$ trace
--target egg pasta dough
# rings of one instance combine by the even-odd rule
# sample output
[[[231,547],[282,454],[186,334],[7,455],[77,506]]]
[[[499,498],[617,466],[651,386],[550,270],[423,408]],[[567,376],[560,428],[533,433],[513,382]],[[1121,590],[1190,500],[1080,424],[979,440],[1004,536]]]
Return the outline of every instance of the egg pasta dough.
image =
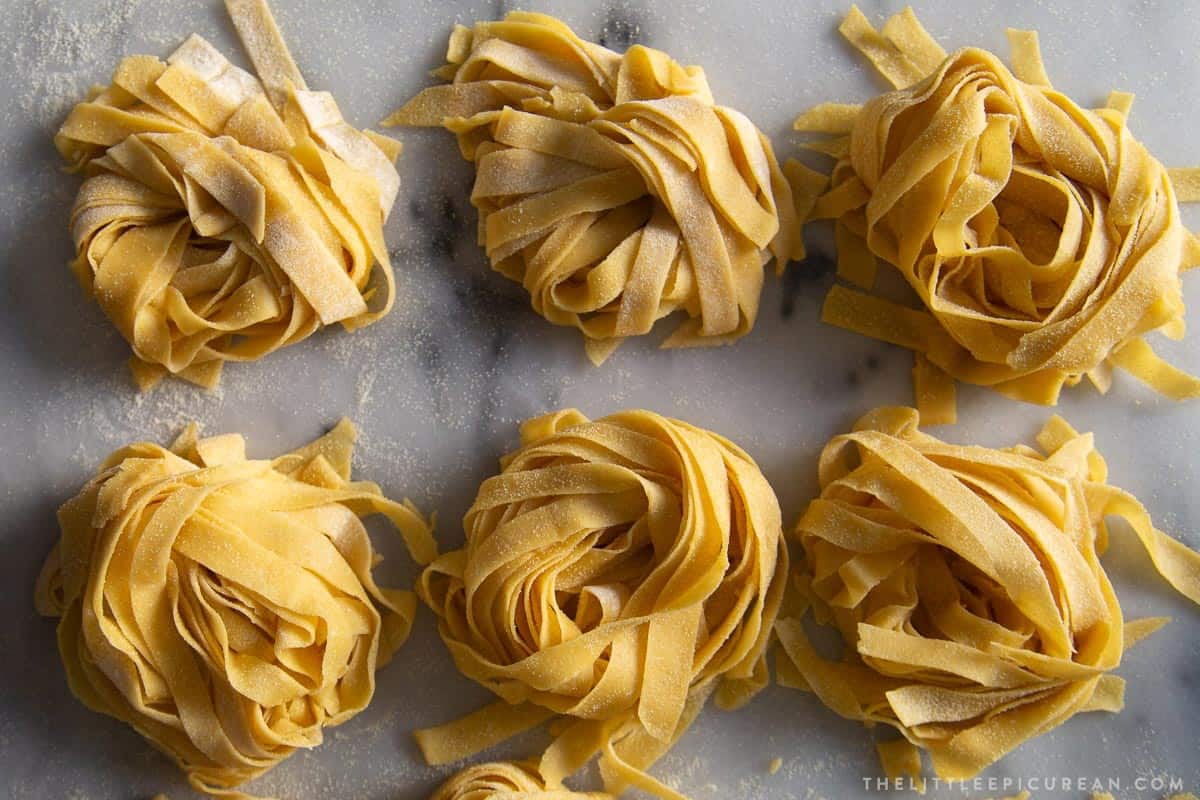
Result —
[[[1027,402],[1055,404],[1061,389],[1087,377],[1100,391],[1108,391],[1114,367],[1129,373],[1176,400],[1200,396],[1200,381],[1159,359],[1144,338],[1154,330],[1176,339],[1185,332],[1180,272],[1200,264],[1200,241],[1181,222],[1178,202],[1200,200],[1200,169],[1167,170],[1133,135],[1128,124],[1132,95],[1114,91],[1104,108],[1087,110],[1050,86],[1034,32],[1009,30],[1013,69],[988,51],[969,47],[947,55],[908,10],[896,15],[878,32],[856,7],[841,24],[841,33],[896,89],[859,106],[827,103],[798,116],[796,130],[835,135],[809,146],[836,159],[830,178],[807,171],[809,218],[835,220],[839,275],[846,283],[830,290],[822,315],[827,322],[915,351],[916,398],[926,424],[954,421],[954,381],[982,385]],[[921,308],[911,308],[873,294],[878,259],[894,266],[919,298]]]

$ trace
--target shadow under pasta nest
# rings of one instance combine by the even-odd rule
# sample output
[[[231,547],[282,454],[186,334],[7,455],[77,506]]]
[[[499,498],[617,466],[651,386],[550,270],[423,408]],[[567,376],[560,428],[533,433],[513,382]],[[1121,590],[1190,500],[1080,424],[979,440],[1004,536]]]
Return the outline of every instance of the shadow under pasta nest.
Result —
[[[85,293],[67,267],[73,253],[67,222],[80,180],[62,171],[53,148],[49,131],[34,129],[14,145],[22,161],[44,163],[46,178],[42,185],[31,187],[31,201],[11,223],[17,235],[5,243],[4,258],[6,265],[3,290],[9,310],[0,320],[10,331],[11,338],[27,356],[23,361],[48,377],[108,375],[122,369],[129,349],[100,309]]]
[[[11,767],[22,772],[5,776],[9,786],[37,787],[43,777],[86,753],[103,767],[104,783],[114,787],[152,786],[167,790],[184,786],[182,775],[128,726],[88,710],[71,695],[56,647],[56,620],[39,617],[33,605],[33,587],[44,559],[59,535],[55,514],[63,496],[31,496],[8,504],[7,555],[0,562],[0,579],[8,589],[0,603],[0,611],[7,621],[4,639],[12,639],[0,651],[0,704],[5,710],[4,727],[20,731],[30,751],[44,754],[46,758]]]

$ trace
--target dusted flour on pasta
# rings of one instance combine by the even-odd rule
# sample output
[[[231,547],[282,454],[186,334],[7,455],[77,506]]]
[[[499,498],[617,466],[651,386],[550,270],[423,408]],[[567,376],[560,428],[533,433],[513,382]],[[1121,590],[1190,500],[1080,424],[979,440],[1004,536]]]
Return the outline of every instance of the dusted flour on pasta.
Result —
[[[247,460],[243,437],[231,434],[200,439],[194,424],[168,449],[147,443],[133,444],[110,455],[94,478],[58,511],[62,536],[44,565],[35,594],[40,613],[58,617],[59,648],[72,692],[89,708],[126,722],[177,763],[197,790],[242,798],[233,788],[267,771],[296,750],[321,744],[323,729],[349,720],[372,700],[375,672],[407,637],[416,609],[414,593],[377,586],[371,574],[378,557],[359,517],[382,513],[402,533],[415,560],[427,564],[437,554],[429,527],[413,507],[386,499],[375,484],[349,480],[355,428],[345,419],[328,434],[297,451],[272,460]]]
[[[1178,339],[1184,331],[1180,272],[1200,264],[1200,240],[1182,226],[1177,200],[1200,201],[1200,170],[1167,170],[1133,136],[1126,122],[1133,96],[1114,91],[1104,109],[1086,110],[1052,88],[1045,74],[1035,33],[1010,30],[1014,69],[987,51],[969,47],[947,56],[908,10],[891,18],[879,33],[856,8],[847,17],[840,31],[897,89],[860,106],[824,104],[798,117],[795,128],[840,136],[812,146],[837,158],[831,184],[811,172],[803,183],[814,202],[811,218],[836,219],[839,275],[855,287],[836,286],[826,299],[824,320],[916,351],[916,397],[926,423],[954,420],[954,380],[983,385],[1022,400],[1054,405],[1063,385],[1075,385],[1086,375],[1102,392],[1109,388],[1113,366],[1124,369],[1168,396],[1179,399],[1200,396],[1200,382],[1159,360],[1142,337],[1153,330]],[[895,266],[919,296],[925,309],[914,310],[871,295],[877,258]]]
[[[225,361],[248,361],[304,339],[321,326],[341,322],[348,330],[369,324],[389,312],[394,280],[381,228],[400,186],[393,163],[401,148],[395,140],[348,126],[329,93],[308,91],[263,0],[227,0],[226,5],[260,78],[231,64],[205,40],[194,34],[164,62],[150,56],[129,56],[117,67],[110,86],[98,89],[73,109],[54,140],[72,170],[85,176],[70,218],[77,255],[71,268],[133,349],[132,371],[143,390],[169,374],[209,388],[216,385]],[[376,264],[383,278],[375,311],[367,307],[376,290],[367,287]]]
[[[562,789],[548,789],[533,765],[508,762],[490,762],[467,767],[451,777],[432,795],[431,800],[611,800],[611,795],[600,793],[585,793]]]
[[[1052,418],[1038,437],[1039,450],[1022,446],[1002,450],[948,444],[917,430],[918,412],[904,408],[882,408],[861,419],[852,433],[833,438],[818,462],[822,495],[811,503],[794,530],[804,554],[797,570],[799,615],[778,620],[776,628],[786,656],[780,659],[780,681],[815,692],[828,707],[846,718],[891,725],[905,737],[879,746],[887,773],[920,778],[919,747],[929,752],[939,778],[967,780],[1013,749],[1083,711],[1120,711],[1125,682],[1113,674],[1125,650],[1168,621],[1163,619],[1126,620],[1098,557],[1108,548],[1107,516],[1123,517],[1140,540],[1160,574],[1185,596],[1200,604],[1200,555],[1154,528],[1144,507],[1131,495],[1106,483],[1106,464],[1094,449],[1092,434],[1079,434],[1060,418]],[[847,649],[841,662],[825,661],[811,646],[801,619],[809,608],[818,622],[838,627]]]
[[[644,773],[685,731],[714,691],[719,705],[733,708],[766,684],[764,652],[786,580],[787,562],[776,496],[748,454],[715,434],[645,411],[626,411],[593,422],[570,409],[531,420],[521,428],[522,447],[502,460],[502,473],[485,481],[464,521],[466,547],[440,557],[423,573],[418,592],[440,618],[440,632],[460,671],[498,694],[502,700],[458,721],[416,734],[428,762],[449,764],[553,718],[555,739],[537,764],[538,777],[553,790],[598,754],[606,790],[615,794],[630,785],[668,799],[681,795]]]
[[[680,66],[663,52],[636,45],[622,55],[582,39],[557,19],[541,14],[512,12],[502,21],[455,27],[444,67],[435,74],[452,83],[425,89],[384,124],[442,126],[457,134],[463,155],[477,165],[472,201],[479,211],[479,238],[496,270],[527,288],[534,310],[555,324],[577,327],[583,334],[590,359],[599,364],[627,337],[648,333],[657,320],[679,310],[688,316],[663,346],[723,345],[749,332],[757,315],[765,262],[775,259],[778,270],[804,254],[792,192],[766,137],[741,113],[715,103],[701,68]]]

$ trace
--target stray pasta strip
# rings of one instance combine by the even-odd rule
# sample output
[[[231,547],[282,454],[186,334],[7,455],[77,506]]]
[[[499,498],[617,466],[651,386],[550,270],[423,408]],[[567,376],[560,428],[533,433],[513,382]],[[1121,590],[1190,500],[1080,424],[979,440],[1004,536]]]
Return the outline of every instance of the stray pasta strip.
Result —
[[[394,296],[393,275],[381,228],[400,187],[394,164],[401,148],[397,141],[347,125],[330,93],[307,90],[264,0],[227,0],[226,6],[262,81],[230,63],[204,39],[194,34],[164,62],[147,55],[123,59],[108,87],[98,88],[74,108],[54,139],[71,170],[85,175],[69,222],[77,253],[71,270],[128,342],[135,353],[130,363],[138,387],[145,390],[169,374],[212,389],[226,361],[250,361],[305,338],[322,326],[340,322],[349,330],[370,324],[389,312]],[[367,286],[376,263],[383,278],[375,311],[367,307],[376,291]]]
[[[746,334],[754,326],[766,262],[775,259],[777,270],[805,255],[789,177],[797,167],[779,168],[769,141],[741,112],[715,104],[702,69],[680,65],[664,53],[637,44],[622,55],[580,38],[560,20],[541,14],[512,11],[502,21],[455,27],[444,67],[434,73],[451,83],[426,89],[383,123],[389,125],[442,126],[457,134],[463,156],[477,165],[472,201],[479,211],[479,238],[495,270],[526,287],[535,311],[552,323],[580,329],[592,362],[602,363],[626,337],[648,333],[656,321],[679,310],[688,317],[665,342],[665,347],[727,344]]]
[[[1113,674],[1125,650],[1169,621],[1163,618],[1126,620],[1099,557],[1108,547],[1107,516],[1123,517],[1137,535],[1161,575],[1183,595],[1200,604],[1200,555],[1154,527],[1144,507],[1128,493],[1107,484],[1106,464],[1094,448],[1092,434],[1079,434],[1058,416],[1051,419],[1037,438],[1041,450],[1020,446],[1001,450],[948,444],[918,430],[918,411],[907,408],[880,408],[861,419],[852,432],[832,439],[819,461],[820,497],[811,503],[794,530],[805,555],[796,570],[797,612],[777,621],[776,630],[784,651],[779,663],[781,683],[811,691],[842,717],[893,726],[904,738],[880,744],[880,755],[889,777],[920,779],[919,747],[929,751],[937,776],[950,780],[967,780],[1023,743],[1083,711],[1120,711],[1125,681]],[[809,609],[817,622],[837,626],[847,649],[841,662],[826,661],[815,652],[802,623]]]
[[[611,794],[577,792],[565,789],[548,789],[538,774],[535,765],[509,762],[490,762],[467,767],[451,777],[432,795],[431,800],[611,800]]]
[[[58,511],[62,534],[41,571],[34,598],[40,614],[58,617],[58,645],[72,692],[88,707],[127,723],[180,766],[195,789],[215,795],[247,798],[233,788],[271,769],[295,750],[321,744],[323,728],[345,722],[368,705],[374,690],[374,673],[406,639],[416,610],[414,593],[377,586],[371,572],[379,558],[359,517],[381,513],[401,532],[414,559],[425,565],[437,555],[430,528],[411,504],[389,501],[373,483],[349,480],[355,428],[344,419],[331,432],[300,449],[272,460],[247,460],[244,439],[235,433],[200,439],[193,423],[168,450],[151,443],[136,443],[112,453],[87,485]]]
[[[553,791],[598,754],[605,790],[616,795],[628,786],[673,800],[682,796],[644,772],[683,734],[714,692],[719,706],[732,709],[749,699],[768,680],[764,653],[786,581],[787,559],[776,496],[749,455],[716,434],[646,411],[626,411],[592,422],[573,409],[529,420],[521,428],[522,447],[501,460],[501,473],[485,481],[464,521],[466,548],[445,554],[425,570],[417,590],[441,620],[439,630],[460,671],[498,694],[501,700],[453,723],[417,732],[417,740],[429,764],[459,761],[552,718],[553,742],[537,763],[537,775]]]
[[[954,381],[978,384],[1028,402],[1055,405],[1061,389],[1087,377],[1102,393],[1109,389],[1113,367],[1123,369],[1170,398],[1200,397],[1200,381],[1162,362],[1142,337],[1153,330],[1180,339],[1185,327],[1180,272],[1200,264],[1200,240],[1182,225],[1177,201],[1200,201],[1200,169],[1167,170],[1133,137],[1126,122],[1133,96],[1114,91],[1104,109],[1086,110],[1052,88],[1045,74],[1035,32],[1009,30],[1014,69],[989,52],[970,47],[947,56],[907,8],[877,32],[856,7],[842,23],[841,32],[897,89],[862,105],[823,104],[797,117],[795,129],[837,136],[810,146],[837,159],[831,180],[807,170],[809,219],[835,219],[839,276],[854,287],[834,286],[825,302],[825,321],[914,351],[917,404],[927,425],[954,421]],[[871,295],[878,258],[896,267],[921,299],[920,311]]]

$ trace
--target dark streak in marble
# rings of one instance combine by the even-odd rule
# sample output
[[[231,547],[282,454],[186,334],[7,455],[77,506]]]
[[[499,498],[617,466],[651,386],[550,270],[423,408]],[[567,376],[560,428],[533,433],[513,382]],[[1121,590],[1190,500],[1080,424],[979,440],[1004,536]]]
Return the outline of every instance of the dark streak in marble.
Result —
[[[861,364],[847,371],[844,377],[844,383],[848,389],[856,389],[879,373],[884,365],[881,359],[876,353],[870,353]]]
[[[516,318],[530,313],[526,299],[516,293],[509,293],[498,288],[495,284],[504,279],[499,276],[480,274],[475,266],[465,268],[454,267],[462,271],[454,282],[453,289],[454,295],[467,313],[494,327],[507,330],[517,322]],[[514,283],[511,288],[517,289]]]
[[[465,315],[475,318],[479,323],[481,348],[487,348],[483,359],[485,384],[479,392],[480,406],[475,424],[475,436],[478,441],[491,441],[497,436],[496,419],[501,409],[501,398],[505,395],[500,386],[507,371],[501,366],[509,357],[508,346],[519,326],[532,323],[524,318],[531,313],[521,289],[497,274],[489,274],[482,265],[457,266],[460,272],[453,282],[452,290]]]
[[[606,14],[604,22],[596,39],[600,45],[622,52],[635,44],[644,44],[646,40],[644,27],[637,13],[628,5],[622,3],[609,8]]]
[[[781,318],[788,321],[794,314],[799,296],[819,292],[823,295],[830,280],[836,272],[836,260],[828,254],[817,251],[810,251],[806,259],[801,262],[790,264],[784,273],[782,280],[782,295],[780,309]]]
[[[490,272],[476,243],[476,215],[469,206],[470,182],[454,188],[458,181],[447,181],[441,188],[410,201],[408,210],[424,250],[437,275],[448,283],[462,314],[478,322],[492,362],[499,360],[506,344],[511,340],[513,330],[519,322],[518,316],[528,314],[528,304],[519,287]]]
[[[428,231],[427,242],[427,249],[434,258],[453,258],[458,238],[463,237],[465,220],[458,210],[453,196],[449,193],[443,192],[413,199],[410,203],[410,215],[423,231]]]

